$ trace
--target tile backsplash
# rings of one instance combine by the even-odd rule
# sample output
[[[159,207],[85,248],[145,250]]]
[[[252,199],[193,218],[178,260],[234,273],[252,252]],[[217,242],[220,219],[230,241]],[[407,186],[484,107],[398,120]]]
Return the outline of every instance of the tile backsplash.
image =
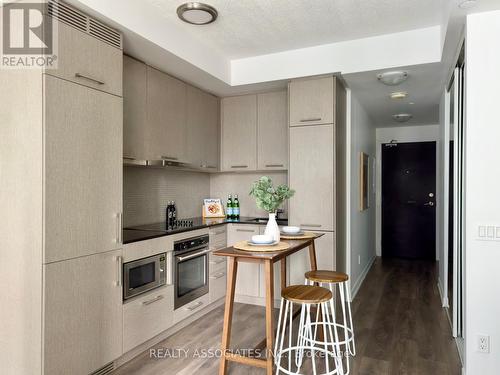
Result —
[[[124,167],[123,179],[124,191],[123,201],[124,209],[124,227],[165,221],[165,212],[168,201],[175,200],[179,219],[200,216],[203,199],[210,197],[210,175],[203,173],[150,168],[130,167]]]
[[[275,185],[283,184],[287,184],[287,172],[274,172],[266,171],[268,172],[248,173],[224,173],[212,174],[210,178],[210,193],[212,198],[220,198],[226,202],[228,194],[237,194],[240,202],[240,216],[263,217],[267,217],[267,213],[264,211],[257,208],[253,197],[249,196],[250,187],[252,183],[264,175],[271,177]],[[287,217],[287,205],[285,204],[283,208],[285,209],[284,217]]]

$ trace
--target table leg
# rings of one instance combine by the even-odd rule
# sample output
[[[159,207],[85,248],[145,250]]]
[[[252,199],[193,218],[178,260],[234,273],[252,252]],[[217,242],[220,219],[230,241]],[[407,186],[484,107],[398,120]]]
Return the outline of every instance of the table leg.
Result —
[[[231,335],[231,331],[233,311],[235,288],[237,273],[237,269],[238,263],[234,257],[229,257],[228,261],[229,263],[225,307],[223,329],[222,337],[221,348],[222,353],[221,360],[219,371],[219,375],[226,375],[228,362],[225,355],[226,352],[229,348]]]
[[[309,252],[311,269],[312,271],[316,271],[317,269],[317,265],[315,247],[315,242],[316,241],[312,240],[309,246]]]
[[[281,268],[280,269],[281,286],[281,290],[285,289],[287,285],[287,273],[286,258],[282,258],[284,259],[281,259],[280,264]]]
[[[274,329],[274,265],[270,260],[266,260],[265,263],[266,285],[266,332],[267,354],[267,358],[266,375],[272,375],[273,371]]]

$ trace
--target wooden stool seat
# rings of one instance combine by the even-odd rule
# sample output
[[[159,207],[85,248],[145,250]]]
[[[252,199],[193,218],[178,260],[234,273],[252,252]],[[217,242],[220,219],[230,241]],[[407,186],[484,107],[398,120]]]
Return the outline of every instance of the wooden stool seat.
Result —
[[[305,279],[315,282],[334,283],[339,283],[346,282],[349,278],[347,274],[341,272],[325,270],[317,270],[315,271],[310,271],[305,273]]]
[[[294,285],[284,288],[281,294],[283,299],[293,302],[304,304],[318,304],[329,301],[332,297],[332,292],[325,288],[317,286],[303,285]]]

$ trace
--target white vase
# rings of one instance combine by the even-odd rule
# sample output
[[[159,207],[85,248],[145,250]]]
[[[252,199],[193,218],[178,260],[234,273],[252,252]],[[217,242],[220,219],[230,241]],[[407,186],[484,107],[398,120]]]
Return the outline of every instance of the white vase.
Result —
[[[269,213],[269,219],[267,224],[265,230],[264,234],[267,235],[271,236],[273,238],[274,242],[279,242],[280,240],[280,231],[278,225],[276,221],[276,214],[274,213]]]

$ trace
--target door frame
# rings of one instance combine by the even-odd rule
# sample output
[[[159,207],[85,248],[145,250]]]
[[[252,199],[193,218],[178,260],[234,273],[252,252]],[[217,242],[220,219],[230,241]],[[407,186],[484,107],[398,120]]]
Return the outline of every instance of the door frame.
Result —
[[[439,138],[439,124],[426,125],[402,127],[396,127],[389,130],[385,129],[377,129],[376,142],[376,180],[375,182],[376,190],[376,255],[381,257],[382,253],[382,196],[381,174],[382,166],[381,154],[382,144],[394,141],[398,143],[431,142],[436,142],[436,205],[440,202],[438,194],[439,190],[439,172],[441,169],[441,161],[439,155],[439,149],[440,145]],[[440,229],[439,222],[438,209],[436,206],[436,260],[439,260],[439,243]]]

